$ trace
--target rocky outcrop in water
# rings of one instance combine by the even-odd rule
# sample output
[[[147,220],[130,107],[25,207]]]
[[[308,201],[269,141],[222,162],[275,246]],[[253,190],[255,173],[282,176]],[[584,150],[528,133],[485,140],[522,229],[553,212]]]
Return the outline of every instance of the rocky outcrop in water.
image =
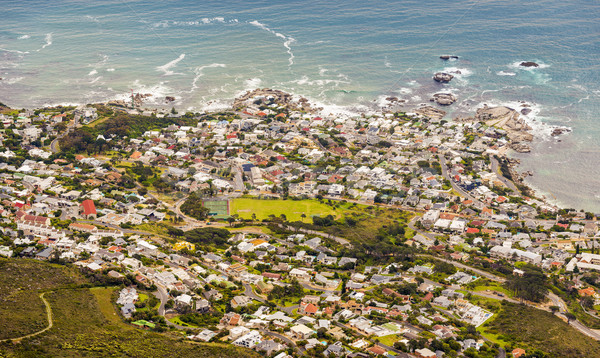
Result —
[[[434,74],[433,78],[436,82],[445,83],[447,83],[451,81],[454,77],[454,76],[448,73],[441,72]]]
[[[439,57],[441,58],[440,59],[444,60],[457,59],[460,57],[453,55],[443,55]]]
[[[555,137],[567,133],[571,131],[569,128],[561,127],[557,127],[559,128],[554,128],[551,134],[551,136]]]
[[[166,102],[171,102],[175,101],[175,97],[171,96],[166,96],[165,99]]]
[[[430,101],[435,102],[441,105],[450,105],[456,102],[457,99],[453,94],[449,93],[437,93],[432,96],[434,97],[430,99]]]
[[[520,63],[520,66],[527,67],[539,67],[539,64],[536,63],[531,61],[525,61]]]

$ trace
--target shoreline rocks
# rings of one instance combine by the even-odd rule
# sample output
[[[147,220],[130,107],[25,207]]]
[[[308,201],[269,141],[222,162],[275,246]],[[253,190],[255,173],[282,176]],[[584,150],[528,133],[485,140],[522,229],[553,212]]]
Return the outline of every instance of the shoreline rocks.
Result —
[[[451,81],[454,77],[454,76],[448,73],[441,72],[437,72],[433,77],[433,80],[440,83],[447,83]]]
[[[528,142],[532,142],[534,136],[529,132],[532,128],[522,119],[517,111],[511,108],[503,106],[491,107],[484,105],[484,107],[477,109],[475,117],[478,121],[483,121],[489,126],[495,126],[501,128],[507,132],[507,136],[510,141],[509,147],[519,153],[528,153],[532,150]]]
[[[261,89],[257,89],[249,91],[234,99],[232,106],[233,109],[241,108],[250,105],[258,106],[263,105],[269,105],[274,103],[286,107],[291,110],[296,110],[309,113],[313,113],[321,109],[312,107],[307,98],[301,97],[296,101],[291,94],[278,90],[266,88]]]
[[[442,55],[441,54],[440,59],[445,60],[455,59],[459,59],[459,57],[455,55]]]
[[[456,102],[457,99],[453,94],[449,93],[437,93],[433,95],[433,96],[430,100],[430,101],[438,103],[439,105],[443,105],[445,106],[450,105]]]
[[[415,112],[416,114],[429,118],[434,121],[440,121],[446,114],[446,112],[437,108],[436,108],[429,106],[424,106],[416,109]]]

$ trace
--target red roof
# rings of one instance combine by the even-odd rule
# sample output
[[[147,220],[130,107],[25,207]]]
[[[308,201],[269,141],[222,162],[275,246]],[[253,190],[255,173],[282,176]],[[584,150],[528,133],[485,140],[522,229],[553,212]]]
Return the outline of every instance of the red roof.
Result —
[[[92,200],[88,199],[88,200],[83,201],[81,205],[83,206],[84,215],[93,215],[97,214],[94,202]]]
[[[387,352],[385,350],[378,346],[372,346],[367,350],[377,355],[383,355]]]
[[[311,303],[309,303],[304,309],[304,311],[305,313],[314,314],[318,311],[318,307]]]
[[[476,234],[480,232],[481,231],[477,228],[468,228],[467,230],[467,234]]]

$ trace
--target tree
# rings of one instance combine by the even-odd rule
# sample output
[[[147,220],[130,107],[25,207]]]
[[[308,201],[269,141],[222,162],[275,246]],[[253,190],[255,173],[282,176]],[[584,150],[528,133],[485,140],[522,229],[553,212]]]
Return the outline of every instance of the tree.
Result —
[[[203,220],[206,219],[209,213],[209,209],[203,205],[203,201],[199,193],[196,192],[191,194],[188,198],[181,206],[181,211],[187,215],[199,220]]]
[[[519,298],[535,302],[539,302],[543,300],[548,291],[546,284],[547,278],[540,268],[530,264],[526,264],[522,268],[524,275],[514,275],[508,278],[505,284],[507,288],[513,292]]]
[[[553,305],[549,307],[553,314],[555,314],[558,310],[559,312],[559,307],[554,305]]]
[[[567,312],[565,315],[568,321],[568,324],[570,324],[570,321],[575,320],[576,320],[576,316],[572,313],[571,312]]]
[[[586,309],[592,309],[594,305],[594,300],[593,298],[589,296],[584,296],[580,301],[581,305]]]

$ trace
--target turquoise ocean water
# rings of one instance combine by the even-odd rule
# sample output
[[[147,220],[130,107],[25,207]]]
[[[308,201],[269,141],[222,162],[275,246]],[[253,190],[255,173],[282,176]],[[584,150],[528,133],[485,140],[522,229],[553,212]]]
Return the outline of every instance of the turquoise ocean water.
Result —
[[[351,113],[374,109],[389,95],[405,99],[410,107],[427,102],[432,94],[441,90],[454,92],[460,100],[450,108],[450,116],[470,114],[481,104],[509,104],[517,109],[525,101],[533,111],[527,116],[538,135],[532,154],[518,155],[522,162],[521,169],[535,172],[528,182],[548,198],[568,207],[600,211],[600,130],[597,125],[600,94],[600,7],[596,1],[445,1],[439,0],[425,1],[211,1],[21,1],[3,0],[0,32],[0,101],[15,107],[33,107],[47,104],[96,102],[116,98],[125,99],[130,91],[153,94],[148,106],[161,105],[166,95],[176,97],[175,108],[196,110],[220,108],[242,91],[259,87],[277,88],[307,97],[333,113]],[[430,77],[441,70],[461,72],[449,85],[438,85]],[[552,125],[569,126],[574,132],[556,139],[548,135]],[[524,60],[540,63],[537,69],[522,69],[517,64]],[[441,54],[459,55],[459,61],[441,61]]]

